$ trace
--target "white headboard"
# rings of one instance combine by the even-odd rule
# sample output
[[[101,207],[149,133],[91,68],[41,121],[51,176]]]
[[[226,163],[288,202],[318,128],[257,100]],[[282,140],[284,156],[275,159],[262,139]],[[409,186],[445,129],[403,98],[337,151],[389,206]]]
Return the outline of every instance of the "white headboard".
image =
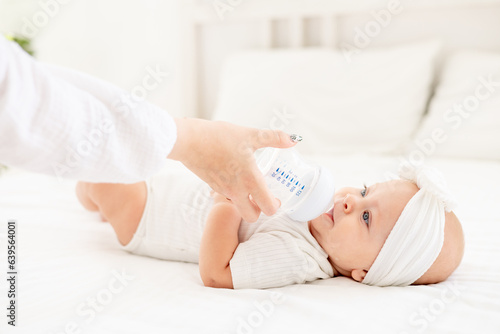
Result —
[[[322,47],[344,49],[350,46],[356,46],[354,39],[360,32],[370,32],[369,43],[361,49],[397,44],[425,38],[435,37],[443,41],[446,52],[464,48],[472,48],[500,52],[500,0],[359,0],[355,1],[343,0],[182,0],[182,53],[183,67],[181,72],[183,112],[190,116],[209,118],[215,106],[221,66],[228,55],[244,49]]]

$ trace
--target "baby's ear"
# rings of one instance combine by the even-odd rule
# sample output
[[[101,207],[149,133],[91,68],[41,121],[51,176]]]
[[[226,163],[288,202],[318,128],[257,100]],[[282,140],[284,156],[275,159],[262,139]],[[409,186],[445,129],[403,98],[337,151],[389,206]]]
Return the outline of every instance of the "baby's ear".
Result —
[[[353,269],[351,273],[351,277],[355,280],[359,282],[362,282],[367,273],[367,271],[363,269]]]

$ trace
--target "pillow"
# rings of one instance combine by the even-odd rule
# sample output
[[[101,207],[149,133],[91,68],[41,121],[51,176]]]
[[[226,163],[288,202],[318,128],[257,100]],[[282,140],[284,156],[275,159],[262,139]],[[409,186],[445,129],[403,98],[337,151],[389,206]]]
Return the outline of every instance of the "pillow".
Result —
[[[432,99],[429,112],[417,134],[414,142],[409,150],[409,154],[419,155],[423,157],[432,155],[440,157],[487,159],[500,160],[500,54],[467,51],[463,51],[453,55],[446,63],[443,69],[435,95]]]
[[[304,153],[317,154],[374,153],[402,153],[403,148],[408,145],[423,115],[432,85],[435,59],[440,48],[440,43],[432,41],[418,43],[381,49],[364,50],[349,63],[341,51],[329,49],[313,49],[266,51],[255,51],[234,55],[226,62],[222,75],[221,87],[213,119],[227,121],[242,125],[263,128],[282,129],[288,132],[302,135],[304,139],[296,149]]]

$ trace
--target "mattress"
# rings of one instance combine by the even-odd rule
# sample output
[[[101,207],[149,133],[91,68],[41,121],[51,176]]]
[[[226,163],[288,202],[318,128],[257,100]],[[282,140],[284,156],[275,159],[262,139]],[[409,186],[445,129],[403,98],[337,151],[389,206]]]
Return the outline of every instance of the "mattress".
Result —
[[[2,313],[1,333],[301,333],[500,333],[500,162],[472,160],[434,160],[428,161],[443,172],[459,204],[456,213],[463,225],[466,247],[462,263],[447,281],[427,286],[389,287],[384,288],[367,286],[344,277],[334,278],[280,288],[262,290],[246,289],[238,291],[203,287],[196,264],[166,261],[133,255],[121,250],[110,224],[101,222],[97,214],[85,211],[79,204],[74,194],[75,182],[10,169],[0,177],[0,201],[1,237],[0,260],[4,278],[7,274],[6,261],[7,221],[14,218],[17,222],[18,269],[16,330],[6,325],[7,285],[3,277],[0,298]],[[396,172],[401,158],[393,157],[357,155],[353,156],[309,157],[333,170],[337,186],[369,184],[386,179]],[[178,164],[170,163],[165,168],[178,168]]]

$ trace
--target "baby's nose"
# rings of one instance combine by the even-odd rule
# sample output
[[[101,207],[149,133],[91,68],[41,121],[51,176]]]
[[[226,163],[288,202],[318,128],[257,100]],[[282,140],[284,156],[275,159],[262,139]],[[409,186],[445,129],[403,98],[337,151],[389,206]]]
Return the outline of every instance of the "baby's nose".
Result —
[[[347,214],[353,211],[355,204],[356,200],[354,196],[352,196],[349,194],[347,194],[344,198],[342,203],[340,204],[343,206],[344,210],[345,213]]]

